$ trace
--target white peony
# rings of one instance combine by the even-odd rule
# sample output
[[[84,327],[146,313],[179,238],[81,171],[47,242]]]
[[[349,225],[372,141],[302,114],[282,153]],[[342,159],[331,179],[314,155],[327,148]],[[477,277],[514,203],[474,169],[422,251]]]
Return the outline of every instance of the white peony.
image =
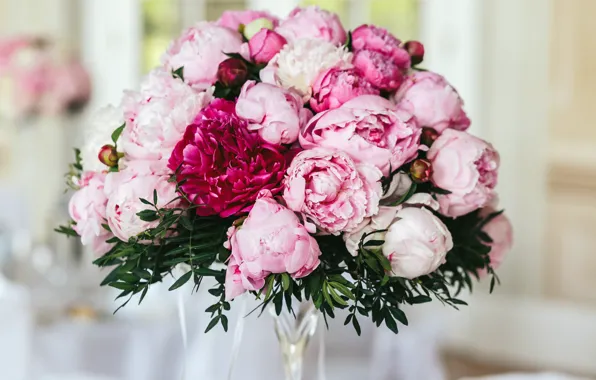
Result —
[[[292,88],[300,94],[305,102],[309,100],[312,94],[312,86],[318,75],[331,67],[347,68],[351,67],[352,53],[348,52],[344,47],[338,47],[329,42],[318,39],[299,39],[294,42],[286,45],[281,50],[260,73],[261,80],[266,83],[274,84],[288,89]]]
[[[84,140],[84,144],[81,150],[81,158],[84,171],[99,172],[108,168],[99,161],[98,157],[101,147],[107,144],[114,144],[111,140],[111,135],[115,129],[121,126],[124,122],[124,118],[122,108],[109,105],[98,110],[92,117],[90,124],[85,133]]]

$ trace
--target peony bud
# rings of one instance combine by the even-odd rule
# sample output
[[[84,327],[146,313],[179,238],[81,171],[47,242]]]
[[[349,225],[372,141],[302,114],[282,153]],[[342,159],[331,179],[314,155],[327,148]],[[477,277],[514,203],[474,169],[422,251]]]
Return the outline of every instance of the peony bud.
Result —
[[[274,28],[274,25],[271,19],[263,18],[265,17],[256,19],[244,26],[242,33],[244,34],[245,38],[249,40],[262,29],[266,29],[270,30]]]
[[[423,61],[425,50],[423,44],[417,41],[407,41],[404,46],[411,58],[412,66],[419,64]]]
[[[410,174],[414,182],[421,183],[428,182],[432,174],[432,167],[430,161],[423,159],[418,159],[411,163]]]
[[[228,87],[238,87],[242,85],[247,79],[248,75],[248,70],[247,66],[243,60],[236,58],[228,58],[219,64],[217,74],[217,78],[219,82]]]
[[[251,59],[256,63],[268,63],[282,48],[287,42],[285,38],[279,34],[268,29],[262,29],[252,37],[248,42]]]
[[[429,147],[433,144],[433,143],[438,137],[438,133],[435,129],[426,127],[422,129],[421,139],[421,143]]]
[[[115,167],[118,165],[118,161],[120,157],[116,149],[113,145],[105,144],[100,150],[98,157],[100,162],[109,167]]]

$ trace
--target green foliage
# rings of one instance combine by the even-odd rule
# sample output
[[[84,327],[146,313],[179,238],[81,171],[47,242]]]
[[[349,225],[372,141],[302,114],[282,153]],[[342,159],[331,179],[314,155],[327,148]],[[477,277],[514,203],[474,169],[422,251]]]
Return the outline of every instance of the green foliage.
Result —
[[[115,130],[113,132],[111,135],[111,139],[114,143],[115,144],[117,144],[117,140],[118,140],[121,134],[124,129],[126,124],[123,124]],[[116,146],[118,145],[114,145]]]
[[[183,81],[184,81],[184,67],[181,67],[175,70],[172,70],[172,75],[174,78],[178,78]]]
[[[478,277],[480,269],[493,276],[491,288],[499,281],[489,264],[490,237],[482,232],[482,227],[500,213],[495,213],[483,218],[478,211],[460,218],[454,219],[441,217],[453,235],[454,249],[448,253],[446,262],[434,273],[413,280],[391,276],[391,262],[381,253],[382,240],[366,240],[372,235],[383,231],[374,231],[362,237],[357,256],[352,256],[347,250],[341,236],[327,235],[315,236],[321,250],[321,265],[306,278],[295,279],[285,273],[268,275],[263,291],[251,293],[262,302],[254,311],[262,312],[271,305],[279,315],[284,309],[293,312],[293,302],[312,301],[326,319],[335,318],[337,309],[347,309],[348,314],[344,324],[351,324],[359,335],[361,331],[359,318],[368,317],[378,326],[383,324],[394,333],[399,333],[399,324],[407,325],[408,321],[402,306],[430,302],[434,299],[455,308],[466,304],[456,296],[464,289],[472,290],[472,279]],[[227,229],[236,221],[214,217],[198,217],[195,212],[198,207],[182,196],[186,206],[178,208],[159,208],[155,191],[152,200],[140,199],[148,208],[136,214],[144,221],[158,221],[157,226],[148,230],[126,242],[113,238],[109,242],[114,244],[109,252],[94,262],[99,266],[112,268],[101,284],[121,290],[117,298],[127,298],[122,307],[138,294],[140,303],[152,284],[163,281],[180,264],[186,269],[169,289],[176,290],[191,282],[197,291],[205,277],[213,277],[217,284],[208,291],[216,300],[206,310],[211,316],[206,332],[220,325],[227,331],[228,319],[225,314],[232,306],[225,299],[225,270],[218,270],[214,264],[226,262],[231,253],[223,247]],[[56,231],[72,236],[77,235],[70,227],[62,227]]]
[[[74,149],[75,157],[75,162],[70,164],[69,165],[69,171],[65,175],[65,181],[69,189],[78,190],[78,186],[76,180],[80,179],[83,171],[83,169],[80,149]]]

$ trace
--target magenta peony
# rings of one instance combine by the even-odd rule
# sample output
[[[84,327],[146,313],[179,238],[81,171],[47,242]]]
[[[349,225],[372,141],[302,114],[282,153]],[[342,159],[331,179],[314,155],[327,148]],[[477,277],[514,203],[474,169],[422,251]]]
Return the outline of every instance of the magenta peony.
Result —
[[[221,16],[216,22],[217,25],[226,27],[231,29],[235,31],[239,30],[240,24],[245,26],[258,19],[264,18],[270,20],[274,26],[278,24],[279,19],[266,11],[244,10],[246,11],[224,11]]]
[[[192,125],[188,126],[184,138],[176,145],[169,162],[169,168],[177,173],[177,181],[184,181],[181,187],[186,196],[194,203],[198,205],[197,212],[200,216],[215,215],[227,217],[250,211],[260,190],[269,190],[274,194],[280,193],[282,186],[282,181],[287,165],[286,148],[264,142],[258,134],[248,129],[248,123],[236,115],[234,102],[216,98],[210,105],[203,109]]]
[[[372,86],[370,82],[362,76],[358,70],[352,68],[348,69],[331,68],[318,76],[312,88],[312,97],[310,100],[310,105],[315,112],[321,112],[330,109],[334,109],[339,107],[344,103],[358,96],[368,94],[379,95],[379,90]]]
[[[104,191],[105,173],[91,172],[84,172],[79,183],[79,189],[72,197],[69,203],[69,212],[70,216],[75,223],[73,228],[81,238],[82,245],[91,246],[95,254],[102,255],[110,250],[111,246],[105,242],[114,236],[106,229],[101,225],[106,223],[106,208],[108,200]]]
[[[427,153],[427,157],[432,162],[433,172],[431,180],[437,187],[449,191],[450,194],[438,195],[441,213],[447,216],[456,217],[469,213],[488,204],[494,196],[494,189],[497,183],[497,175],[499,164],[499,155],[490,144],[465,132],[447,129],[438,138]]]
[[[319,257],[321,252],[316,241],[301,223],[295,213],[280,204],[272,198],[270,191],[263,191],[241,227],[232,227],[229,233],[229,240],[226,245],[230,247],[232,255],[228,268],[228,274],[226,278],[226,299],[231,299],[247,290],[258,290],[262,288],[266,276],[272,273],[287,273],[294,278],[301,278],[308,275],[320,265]]]
[[[410,60],[410,56],[406,50],[401,47],[401,41],[395,37],[385,29],[369,25],[362,25],[353,31],[352,38],[352,45],[354,53],[354,66],[358,68],[371,83],[380,89],[387,91],[394,91],[400,86],[403,80],[403,73],[409,69],[411,64]]]
[[[279,34],[271,30],[263,28],[253,36],[250,39],[248,43],[250,54],[250,58],[256,63],[268,63],[282,48],[287,42],[285,38]]]
[[[399,110],[389,101],[379,96],[371,95],[362,95],[347,102],[337,109],[326,111],[315,115],[301,133],[300,138],[300,143],[304,149],[309,149],[319,146],[344,151],[355,161],[375,165],[387,176],[390,168],[395,169],[416,157],[419,145],[421,131],[414,119],[410,115]]]
[[[405,81],[394,97],[394,101],[401,107],[415,115],[421,127],[433,128],[440,133],[449,128],[460,130],[466,130],[470,125],[470,121],[463,109],[463,102],[456,90],[441,76],[432,72],[415,72],[407,77]]]
[[[300,152],[293,160],[287,174],[283,196],[290,209],[303,214],[307,221],[311,221],[324,232],[337,234],[355,229],[365,218],[376,214],[382,192],[380,180],[382,175],[380,171],[372,165],[364,164],[357,165],[349,156],[342,152],[318,148]],[[315,230],[312,225],[307,225],[311,233]]]
[[[228,57],[223,53],[236,53],[240,51],[243,42],[240,33],[223,26],[218,26],[212,23],[203,22],[187,29],[177,40],[175,40],[170,46],[162,58],[162,62],[168,71],[184,68],[184,80],[196,89],[206,89],[215,83],[219,64]]]
[[[237,101],[235,110],[239,117],[249,122],[248,130],[256,130],[265,141],[274,144],[291,144],[297,141],[299,132],[312,116],[312,112],[303,107],[301,98],[297,93],[269,84],[248,81],[243,87]]]
[[[321,39],[332,43],[337,46],[345,43],[347,38],[347,34],[342,25],[337,14],[321,9],[317,6],[311,6],[303,8],[297,7],[289,14],[288,18],[281,22],[275,31],[285,37],[288,41],[292,42],[298,39]]]

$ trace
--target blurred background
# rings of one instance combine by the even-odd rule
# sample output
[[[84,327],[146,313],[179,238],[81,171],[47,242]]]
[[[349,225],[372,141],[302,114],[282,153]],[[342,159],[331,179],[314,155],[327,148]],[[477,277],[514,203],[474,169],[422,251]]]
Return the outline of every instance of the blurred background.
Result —
[[[327,378],[359,379],[440,380],[512,372],[556,372],[596,379],[596,129],[591,118],[596,115],[596,78],[592,71],[596,64],[596,0],[32,0],[0,0],[0,36],[5,41],[0,51],[0,267],[8,280],[0,279],[0,379],[59,379],[166,380],[180,378],[181,370],[197,379],[226,379],[232,334],[201,335],[205,322],[200,311],[206,307],[200,295],[177,298],[158,288],[140,308],[133,303],[113,317],[113,294],[97,286],[103,276],[91,267],[91,256],[74,241],[57,237],[51,230],[66,219],[68,196],[64,194],[64,174],[73,158],[72,148],[82,142],[94,111],[108,103],[118,104],[123,90],[136,87],[141,77],[159,62],[160,55],[182,28],[202,19],[215,20],[226,9],[263,8],[283,17],[296,5],[317,5],[338,13],[347,29],[370,22],[387,28],[402,40],[419,39],[426,47],[425,67],[444,75],[461,93],[472,121],[472,132],[492,142],[501,151],[500,199],[515,227],[515,246],[499,273],[503,285],[490,297],[484,283],[469,296],[471,306],[454,313],[437,304],[409,312],[412,327],[403,329],[397,337],[367,330],[369,337],[357,338],[352,331],[332,327],[327,342]],[[265,379],[272,358],[249,359],[252,349],[243,347],[236,377]],[[257,341],[277,356],[270,321],[261,320],[248,326],[243,344]],[[178,315],[180,305],[188,323],[188,345],[185,350]],[[23,99],[14,95],[16,86],[27,87],[29,96]],[[23,47],[15,63],[2,58]],[[383,367],[383,375],[371,375],[370,366]]]

